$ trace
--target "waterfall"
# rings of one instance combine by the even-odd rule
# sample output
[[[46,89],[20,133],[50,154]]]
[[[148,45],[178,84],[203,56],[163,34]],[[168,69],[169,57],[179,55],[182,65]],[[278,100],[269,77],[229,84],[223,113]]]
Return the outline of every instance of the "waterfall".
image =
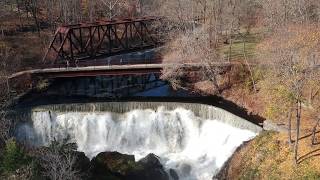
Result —
[[[77,144],[79,151],[83,152],[90,158],[92,158],[101,152],[110,151],[117,151],[121,153],[135,155],[137,160],[144,157],[150,153],[153,153],[159,156],[162,163],[166,169],[175,169],[181,179],[189,180],[202,180],[211,179],[220,169],[227,160],[242,143],[255,137],[260,130],[259,127],[216,107],[210,107],[205,105],[169,103],[103,103],[102,104],[62,105],[45,106],[36,108],[32,111],[32,121],[19,126],[17,137],[31,144],[39,146],[44,146],[49,145],[51,141],[56,140],[61,141],[66,139]]]
[[[209,105],[193,103],[164,102],[104,102],[100,103],[87,103],[65,104],[61,104],[42,106],[34,108],[32,112],[41,111],[47,111],[70,112],[108,112],[125,113],[135,109],[148,109],[157,110],[159,106],[167,110],[171,111],[179,107],[192,111],[195,115],[204,119],[215,119],[238,128],[243,129],[247,129],[254,132],[259,133],[262,129],[258,126],[250,122],[227,111],[217,107]]]

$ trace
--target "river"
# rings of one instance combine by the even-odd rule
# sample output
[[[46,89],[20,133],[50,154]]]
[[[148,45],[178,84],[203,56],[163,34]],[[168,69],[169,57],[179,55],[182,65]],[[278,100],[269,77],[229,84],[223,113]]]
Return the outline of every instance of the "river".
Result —
[[[16,138],[33,146],[48,146],[53,140],[76,143],[79,151],[84,152],[87,157],[91,159],[101,152],[116,151],[125,154],[133,154],[137,161],[150,153],[157,155],[167,171],[174,169],[182,180],[205,180],[210,179],[217,174],[227,160],[242,143],[255,137],[261,130],[254,118],[248,115],[240,108],[231,103],[216,97],[201,97],[183,90],[174,90],[164,81],[160,79],[156,82],[152,82],[148,88],[132,90],[133,88],[126,88],[115,93],[103,83],[109,84],[117,77],[84,77],[75,79],[55,79],[45,92],[32,92],[21,98],[16,108],[27,110],[27,116],[21,116],[22,121],[16,127]],[[140,81],[138,76],[136,82]],[[115,80],[121,81],[121,78]]]
[[[53,140],[62,141],[66,140],[77,144],[78,150],[85,153],[87,157],[92,158],[101,152],[110,151],[115,151],[126,154],[134,154],[137,160],[144,157],[150,153],[153,153],[159,156],[161,162],[167,170],[174,169],[182,180],[204,180],[211,179],[240,145],[245,141],[252,140],[260,131],[259,127],[222,109],[208,105],[179,103],[143,103],[145,102],[118,103],[69,104],[51,105],[34,108],[31,115],[31,121],[20,124],[17,129],[17,136],[20,140],[36,146],[48,146]]]

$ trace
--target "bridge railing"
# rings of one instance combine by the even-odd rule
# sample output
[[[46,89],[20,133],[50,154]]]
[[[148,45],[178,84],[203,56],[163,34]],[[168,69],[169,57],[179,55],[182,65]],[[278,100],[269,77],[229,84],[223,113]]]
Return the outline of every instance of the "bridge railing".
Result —
[[[53,64],[49,66],[47,64],[43,64],[37,67],[41,69],[52,68],[68,68],[87,67],[96,67],[103,66],[122,65],[130,65],[149,64],[161,64],[162,62],[162,58],[160,57],[155,57],[157,58],[147,59],[102,59],[96,59],[88,61],[79,61],[75,64],[69,64],[69,65],[65,63]]]

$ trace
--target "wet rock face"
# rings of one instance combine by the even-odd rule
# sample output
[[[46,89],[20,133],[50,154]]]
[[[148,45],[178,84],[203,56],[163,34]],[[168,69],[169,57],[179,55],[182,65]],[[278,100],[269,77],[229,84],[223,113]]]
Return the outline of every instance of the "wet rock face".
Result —
[[[174,169],[171,169],[169,170],[171,178],[174,180],[179,180],[179,177],[177,173]]]
[[[139,173],[140,178],[146,179],[167,180],[169,179],[169,177],[167,173],[165,171],[157,156],[153,154],[149,154],[144,158],[137,162],[143,167],[143,170],[140,172]]]
[[[92,179],[98,179],[131,180],[145,180],[149,179],[156,180],[169,180],[169,177],[158,159],[154,154],[150,154],[136,163],[134,156],[130,155],[123,154],[116,152],[104,152],[99,154],[91,161],[92,175]]]
[[[79,170],[81,172],[85,173],[87,178],[88,174],[89,176],[88,172],[90,168],[90,162],[89,158],[87,158],[83,152],[78,152],[76,151],[74,152],[77,159],[76,167],[75,168]]]
[[[98,154],[99,155],[95,158],[94,158],[92,162],[94,166],[102,170],[104,170],[102,169],[108,170],[114,174],[117,174],[122,176],[126,176],[129,172],[135,168],[137,168],[135,165],[135,160],[134,156],[129,155],[121,154],[117,152],[105,152]]]

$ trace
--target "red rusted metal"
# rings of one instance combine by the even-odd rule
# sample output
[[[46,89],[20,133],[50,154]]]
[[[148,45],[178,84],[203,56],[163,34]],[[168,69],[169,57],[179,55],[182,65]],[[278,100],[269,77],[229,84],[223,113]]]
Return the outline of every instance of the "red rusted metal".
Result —
[[[44,63],[48,65],[63,64],[70,66],[75,66],[79,60],[91,60],[101,56],[109,56],[120,53],[130,52],[134,50],[144,49],[158,45],[156,37],[156,32],[152,31],[151,23],[161,19],[157,17],[141,17],[139,18],[132,18],[108,20],[102,20],[92,23],[85,23],[61,26],[57,30],[43,59]]]

